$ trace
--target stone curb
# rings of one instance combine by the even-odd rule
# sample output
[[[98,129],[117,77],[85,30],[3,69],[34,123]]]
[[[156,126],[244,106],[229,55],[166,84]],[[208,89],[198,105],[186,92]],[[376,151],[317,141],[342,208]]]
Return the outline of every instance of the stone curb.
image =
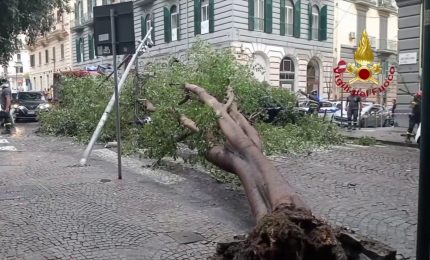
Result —
[[[418,144],[414,143],[410,143],[394,141],[383,140],[375,138],[375,140],[379,143],[395,146],[406,147],[416,148],[420,149],[419,148]],[[372,138],[372,136],[364,136],[358,137],[346,136],[344,135],[345,138],[351,140],[355,140],[359,139],[363,137],[367,137]]]

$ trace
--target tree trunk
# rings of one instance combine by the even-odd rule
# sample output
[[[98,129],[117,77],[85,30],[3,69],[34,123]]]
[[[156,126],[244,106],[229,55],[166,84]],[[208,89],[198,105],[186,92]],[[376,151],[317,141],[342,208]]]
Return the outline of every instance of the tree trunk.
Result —
[[[220,102],[200,87],[192,84],[185,84],[186,92],[197,95],[200,100],[213,109],[218,117],[218,125],[226,139],[226,145],[216,145],[207,151],[206,159],[220,168],[234,174],[238,175],[243,186],[253,214],[257,220],[257,225],[245,240],[226,244],[220,245],[214,259],[246,259],[329,260],[358,259],[361,252],[365,252],[362,240],[355,243],[350,241],[356,241],[355,237],[344,230],[335,230],[323,220],[312,215],[311,210],[297,194],[291,186],[279,173],[273,165],[262,152],[262,143],[258,133],[238,110],[231,87],[228,87],[227,94],[228,101],[224,104]],[[190,119],[181,114],[180,122],[193,132],[199,131],[198,126]],[[395,251],[387,249],[376,258],[370,259],[395,259]]]

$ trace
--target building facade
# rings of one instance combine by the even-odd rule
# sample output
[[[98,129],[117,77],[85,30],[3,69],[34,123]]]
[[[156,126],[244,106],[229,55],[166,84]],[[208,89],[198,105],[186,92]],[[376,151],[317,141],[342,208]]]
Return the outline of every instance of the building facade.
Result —
[[[180,60],[185,59],[185,53],[199,37],[220,48],[231,48],[239,60],[254,62],[255,76],[260,80],[275,86],[280,86],[295,91],[300,89],[308,91],[317,90],[326,97],[331,82],[330,73],[333,62],[333,1],[319,0],[229,0],[225,1],[205,0],[188,1],[184,0],[136,0],[134,4],[135,37],[137,41],[153,26],[152,38],[155,44],[143,58],[139,59],[141,64],[174,56]],[[93,34],[92,6],[111,3],[108,1],[77,0],[74,5],[75,9],[72,31],[73,67],[79,69],[112,64],[111,57],[96,57]]]
[[[398,92],[399,111],[409,112],[412,98],[407,92],[416,93],[421,87],[422,61],[422,47],[423,20],[422,16],[423,8],[422,0],[397,0],[397,4],[399,7],[399,28],[398,32],[399,36],[399,87],[402,91]]]
[[[335,9],[334,52],[336,56],[334,63],[335,65],[341,59],[345,60],[349,63],[354,63],[354,54],[360,42],[362,33],[366,30],[375,56],[374,62],[380,64],[382,68],[382,73],[376,77],[380,85],[387,78],[391,65],[397,68],[398,46],[398,39],[397,35],[398,25],[398,21],[397,8],[394,1],[388,0],[335,0]],[[397,94],[397,78],[396,76],[387,91],[380,94],[370,96],[365,99],[371,101],[387,105],[391,105]],[[377,86],[376,85],[367,83],[355,83],[353,88],[366,89]],[[340,98],[342,89],[338,88],[333,84],[334,87],[333,92],[335,97]],[[347,79],[353,78],[351,74]],[[345,98],[348,94],[343,93]]]
[[[70,25],[70,21],[69,14],[66,12],[54,11],[53,16],[55,17],[55,21],[52,30],[44,35],[43,37],[39,37],[34,45],[28,47],[30,59],[30,67],[29,76],[33,90],[44,90],[50,88],[53,84],[53,77],[55,72],[58,72],[72,69],[72,65]]]
[[[30,63],[28,51],[24,48],[21,48],[18,52],[14,54],[12,58],[8,63],[8,65],[4,67],[0,72],[0,77],[5,78],[9,81],[11,88],[12,92],[15,93],[19,91],[23,91],[31,89],[31,85],[28,79],[28,74],[30,67]],[[21,35],[20,34],[19,38],[23,43],[25,40],[25,36]]]

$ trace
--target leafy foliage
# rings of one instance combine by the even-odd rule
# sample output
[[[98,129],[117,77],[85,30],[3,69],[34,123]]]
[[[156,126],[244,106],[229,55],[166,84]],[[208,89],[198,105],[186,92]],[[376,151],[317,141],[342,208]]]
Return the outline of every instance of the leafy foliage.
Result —
[[[217,125],[217,116],[214,111],[193,96],[183,104],[179,105],[187,96],[182,85],[186,82],[200,85],[220,101],[227,101],[226,93],[229,83],[233,88],[240,111],[249,118],[252,117],[255,127],[262,135],[265,149],[267,154],[302,151],[315,147],[336,144],[342,141],[336,127],[315,117],[303,117],[294,112],[295,96],[286,90],[266,86],[255,80],[248,64],[238,64],[235,58],[228,49],[215,50],[203,42],[197,42],[190,51],[187,63],[175,62],[168,64],[155,64],[149,68],[152,76],[145,80],[141,95],[133,95],[133,87],[125,85],[121,98],[123,141],[126,149],[130,151],[143,148],[151,158],[161,158],[165,156],[178,157],[178,142],[183,143],[200,155],[204,154],[210,146],[216,143],[223,144],[225,140]],[[48,133],[75,136],[82,141],[87,141],[94,129],[113,91],[111,81],[98,86],[100,79],[88,78],[70,78],[65,81],[62,94],[64,101],[58,109],[42,115],[42,130]],[[152,122],[142,127],[129,124],[133,119],[133,108],[136,98],[150,100],[157,109],[151,114]],[[179,122],[179,115],[185,115],[196,123],[200,130],[197,134],[187,135],[187,131]],[[275,123],[269,124],[263,122],[267,108],[276,106],[284,108],[276,118]],[[115,139],[114,117],[111,117],[100,140],[105,141]]]
[[[21,47],[22,43],[19,37],[20,34],[24,34],[27,36],[26,40],[28,44],[34,43],[37,37],[50,30],[52,27],[54,17],[51,12],[55,9],[69,11],[68,4],[69,0],[1,0],[0,5],[0,64],[6,64],[10,59],[11,55]]]

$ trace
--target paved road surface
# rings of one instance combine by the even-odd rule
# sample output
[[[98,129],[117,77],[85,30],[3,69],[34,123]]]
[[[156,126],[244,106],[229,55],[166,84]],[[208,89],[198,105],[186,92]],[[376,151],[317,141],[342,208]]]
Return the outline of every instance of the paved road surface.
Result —
[[[175,170],[175,174],[160,170],[150,170],[135,159],[124,159],[123,181],[116,181],[115,153],[96,146],[89,167],[76,167],[84,147],[73,144],[69,139],[34,136],[35,124],[25,124],[18,127],[17,134],[11,137],[0,137],[0,248],[0,259],[204,259],[214,252],[215,243],[248,231],[253,225],[245,197],[239,192],[230,191],[201,173],[187,169]],[[384,241],[399,250],[399,259],[414,259],[414,244],[416,228],[418,171],[418,149],[389,146],[363,147],[349,145],[315,153],[305,156],[282,156],[275,158],[276,166],[286,176],[316,213],[325,217],[332,223],[346,226],[377,239]]]

